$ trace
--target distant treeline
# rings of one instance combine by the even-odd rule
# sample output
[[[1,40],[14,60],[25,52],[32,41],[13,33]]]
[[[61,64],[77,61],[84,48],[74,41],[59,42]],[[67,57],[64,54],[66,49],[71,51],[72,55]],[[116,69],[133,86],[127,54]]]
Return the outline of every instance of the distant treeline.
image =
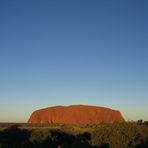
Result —
[[[117,123],[111,124],[103,123],[96,125],[76,125],[42,124],[17,124],[1,123],[0,126],[0,148],[147,148],[148,146],[148,126],[144,125],[140,125],[136,123],[132,123],[129,122],[125,123]]]
[[[139,120],[138,119],[137,124],[142,125],[148,125],[148,121]]]

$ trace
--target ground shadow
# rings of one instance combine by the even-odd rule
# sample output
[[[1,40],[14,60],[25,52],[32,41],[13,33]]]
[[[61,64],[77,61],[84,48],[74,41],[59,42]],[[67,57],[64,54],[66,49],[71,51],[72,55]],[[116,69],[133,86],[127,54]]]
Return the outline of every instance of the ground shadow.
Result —
[[[0,132],[0,148],[11,148],[9,147],[14,148],[20,148],[26,147],[31,143],[29,142],[30,132],[28,130],[22,129],[21,130],[18,126],[20,125],[14,125],[12,126],[11,126]]]
[[[51,130],[49,133],[50,136],[48,136],[42,140],[37,140],[31,141],[30,139],[32,132],[31,130],[22,129],[17,126],[19,125],[13,125],[1,131],[0,132],[0,148],[96,148],[92,146],[91,146],[89,142],[91,139],[90,133],[84,133],[76,135],[69,134],[61,131],[59,130]]]

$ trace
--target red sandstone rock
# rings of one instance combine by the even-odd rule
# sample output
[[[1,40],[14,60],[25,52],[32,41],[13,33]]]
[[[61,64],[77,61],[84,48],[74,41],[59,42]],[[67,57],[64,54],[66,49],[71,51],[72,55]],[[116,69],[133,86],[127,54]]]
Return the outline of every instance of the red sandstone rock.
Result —
[[[92,106],[80,105],[74,105],[70,106],[57,106],[41,109],[34,112],[32,114],[29,120],[28,119],[28,123],[53,123],[72,124],[96,124],[102,122],[112,123],[116,121],[119,122],[123,122],[125,121],[120,112],[118,111],[103,107]]]

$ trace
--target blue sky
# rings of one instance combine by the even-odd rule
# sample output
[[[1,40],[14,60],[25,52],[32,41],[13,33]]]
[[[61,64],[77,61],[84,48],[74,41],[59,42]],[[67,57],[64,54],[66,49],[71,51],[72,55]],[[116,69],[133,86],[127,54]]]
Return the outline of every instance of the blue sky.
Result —
[[[54,105],[61,105],[82,104],[102,106],[117,109],[121,111],[126,120],[135,120],[139,119],[148,120],[148,55],[148,0],[124,0],[97,0],[50,0],[1,0],[0,3],[0,122],[26,122],[33,110]]]

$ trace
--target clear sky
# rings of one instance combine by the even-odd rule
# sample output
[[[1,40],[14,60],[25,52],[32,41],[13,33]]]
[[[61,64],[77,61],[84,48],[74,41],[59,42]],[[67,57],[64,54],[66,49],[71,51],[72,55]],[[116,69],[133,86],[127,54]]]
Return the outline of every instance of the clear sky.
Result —
[[[26,122],[31,112],[37,109],[54,105],[61,105],[82,104],[102,106],[116,109],[121,111],[126,120],[135,120],[139,119],[148,120],[148,0],[56,0],[0,0],[0,122]]]

